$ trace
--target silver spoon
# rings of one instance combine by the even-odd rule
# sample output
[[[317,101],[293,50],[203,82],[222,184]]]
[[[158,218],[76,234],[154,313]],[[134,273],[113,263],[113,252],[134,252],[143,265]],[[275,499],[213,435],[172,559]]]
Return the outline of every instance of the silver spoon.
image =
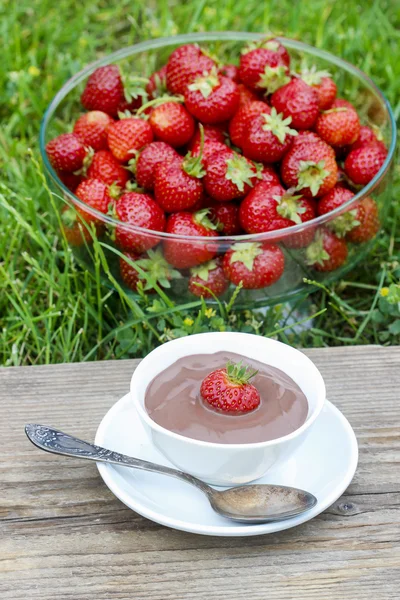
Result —
[[[303,513],[316,505],[317,499],[311,493],[298,489],[290,487],[266,484],[260,484],[241,486],[218,491],[192,475],[171,468],[121,454],[87,442],[71,436],[58,430],[46,426],[34,424],[26,424],[25,429],[26,434],[31,442],[40,449],[53,453],[77,458],[81,458],[154,472],[175,477],[195,486],[205,493],[214,511],[222,516],[235,521],[251,523],[261,523],[287,519]]]

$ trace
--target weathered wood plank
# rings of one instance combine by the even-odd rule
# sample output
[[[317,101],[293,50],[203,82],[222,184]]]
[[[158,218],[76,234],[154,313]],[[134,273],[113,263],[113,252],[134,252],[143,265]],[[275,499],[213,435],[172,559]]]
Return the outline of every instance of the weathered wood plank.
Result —
[[[0,462],[0,597],[5,600],[65,598],[108,600],[165,600],[242,599],[245,595],[255,600],[278,599],[344,600],[348,598],[386,600],[397,598],[400,587],[400,403],[398,397],[400,378],[400,348],[358,347],[307,350],[307,354],[317,363],[326,381],[329,398],[342,410],[354,427],[360,444],[360,465],[354,481],[343,497],[316,519],[295,529],[268,536],[240,539],[203,537],[170,530],[150,522],[124,507],[103,485],[94,464],[42,454],[30,445],[23,432],[23,424],[30,421],[47,423],[92,440],[98,424],[108,408],[128,390],[130,377],[137,361],[0,369],[0,432],[2,443]]]

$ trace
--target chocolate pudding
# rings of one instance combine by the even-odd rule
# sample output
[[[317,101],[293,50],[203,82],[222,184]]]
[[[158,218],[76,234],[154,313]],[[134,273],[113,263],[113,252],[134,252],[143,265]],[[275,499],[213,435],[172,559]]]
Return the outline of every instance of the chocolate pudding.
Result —
[[[308,412],[308,403],[306,397],[300,388],[290,377],[280,370],[261,362],[226,351],[221,351],[213,354],[190,355],[178,360],[156,376],[147,387],[145,397],[145,409],[153,421],[168,430],[192,439],[225,444],[263,442],[285,436],[296,430],[305,422]],[[201,383],[208,374],[217,369],[225,368],[228,361],[239,362],[259,371],[250,382],[260,391],[261,403],[256,409],[244,414],[229,414],[218,411],[204,402],[200,393]]]

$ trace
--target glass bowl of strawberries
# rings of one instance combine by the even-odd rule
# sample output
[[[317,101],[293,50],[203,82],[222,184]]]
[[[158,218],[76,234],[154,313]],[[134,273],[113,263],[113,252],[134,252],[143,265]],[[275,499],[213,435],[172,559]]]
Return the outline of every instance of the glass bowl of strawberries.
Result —
[[[43,118],[40,136],[41,151],[46,172],[60,204],[60,226],[76,255],[85,266],[93,265],[93,243],[102,254],[102,264],[112,285],[122,285],[136,294],[158,292],[174,300],[230,298],[235,291],[242,306],[267,306],[311,290],[304,280],[326,282],[340,277],[365,256],[383,224],[390,201],[390,181],[396,137],[394,115],[383,93],[363,72],[339,58],[295,40],[237,32],[218,32],[185,35],[145,42],[121,50],[88,66],[69,80],[52,101]]]

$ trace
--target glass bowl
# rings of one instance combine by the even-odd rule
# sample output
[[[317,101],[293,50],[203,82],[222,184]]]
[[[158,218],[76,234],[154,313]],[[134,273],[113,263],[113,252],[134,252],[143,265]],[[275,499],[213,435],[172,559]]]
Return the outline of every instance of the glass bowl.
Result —
[[[62,87],[49,106],[42,120],[40,135],[40,148],[46,174],[56,197],[60,202],[60,210],[63,203],[85,210],[105,225],[97,233],[105,232],[100,240],[109,271],[107,282],[112,285],[121,285],[120,269],[121,251],[115,247],[113,232],[117,226],[146,239],[160,261],[166,245],[173,246],[175,254],[190,245],[216,257],[225,254],[233,245],[254,242],[278,245],[284,253],[285,270],[277,282],[261,289],[238,289],[238,305],[247,307],[272,305],[309,292],[311,288],[303,279],[327,283],[341,277],[363,259],[374,240],[363,243],[349,243],[347,261],[339,268],[329,272],[321,272],[311,267],[304,239],[313,240],[321,228],[329,227],[332,221],[355,209],[356,202],[371,197],[378,207],[380,224],[384,223],[386,212],[390,202],[391,177],[396,139],[396,125],[391,107],[384,95],[371,79],[353,65],[324,51],[291,39],[278,38],[289,51],[293,65],[305,61],[330,72],[337,84],[339,95],[352,102],[357,109],[362,123],[379,127],[388,151],[386,160],[372,181],[346,203],[332,212],[302,224],[266,233],[225,237],[217,236],[206,238],[181,236],[147,230],[122,223],[114,218],[90,209],[64,185],[49,162],[45,149],[46,143],[58,134],[71,130],[71,125],[83,111],[79,99],[88,76],[98,67],[112,63],[117,64],[126,72],[128,68],[141,75],[148,76],[166,62],[170,53],[178,46],[189,43],[200,43],[201,47],[224,57],[228,63],[238,54],[244,43],[261,39],[263,34],[241,32],[214,32],[182,35],[171,38],[161,38],[144,42],[122,49],[91,64],[75,75]],[[171,300],[187,301],[196,299],[188,287],[190,275],[188,270],[174,271],[172,278],[161,283],[168,287],[166,293]],[[85,235],[86,243],[72,246],[76,257],[87,267],[94,269],[90,235]],[[139,263],[138,271],[146,284],[145,288],[152,289],[153,280],[143,273],[143,263]],[[231,284],[222,297],[230,298],[236,287]]]

